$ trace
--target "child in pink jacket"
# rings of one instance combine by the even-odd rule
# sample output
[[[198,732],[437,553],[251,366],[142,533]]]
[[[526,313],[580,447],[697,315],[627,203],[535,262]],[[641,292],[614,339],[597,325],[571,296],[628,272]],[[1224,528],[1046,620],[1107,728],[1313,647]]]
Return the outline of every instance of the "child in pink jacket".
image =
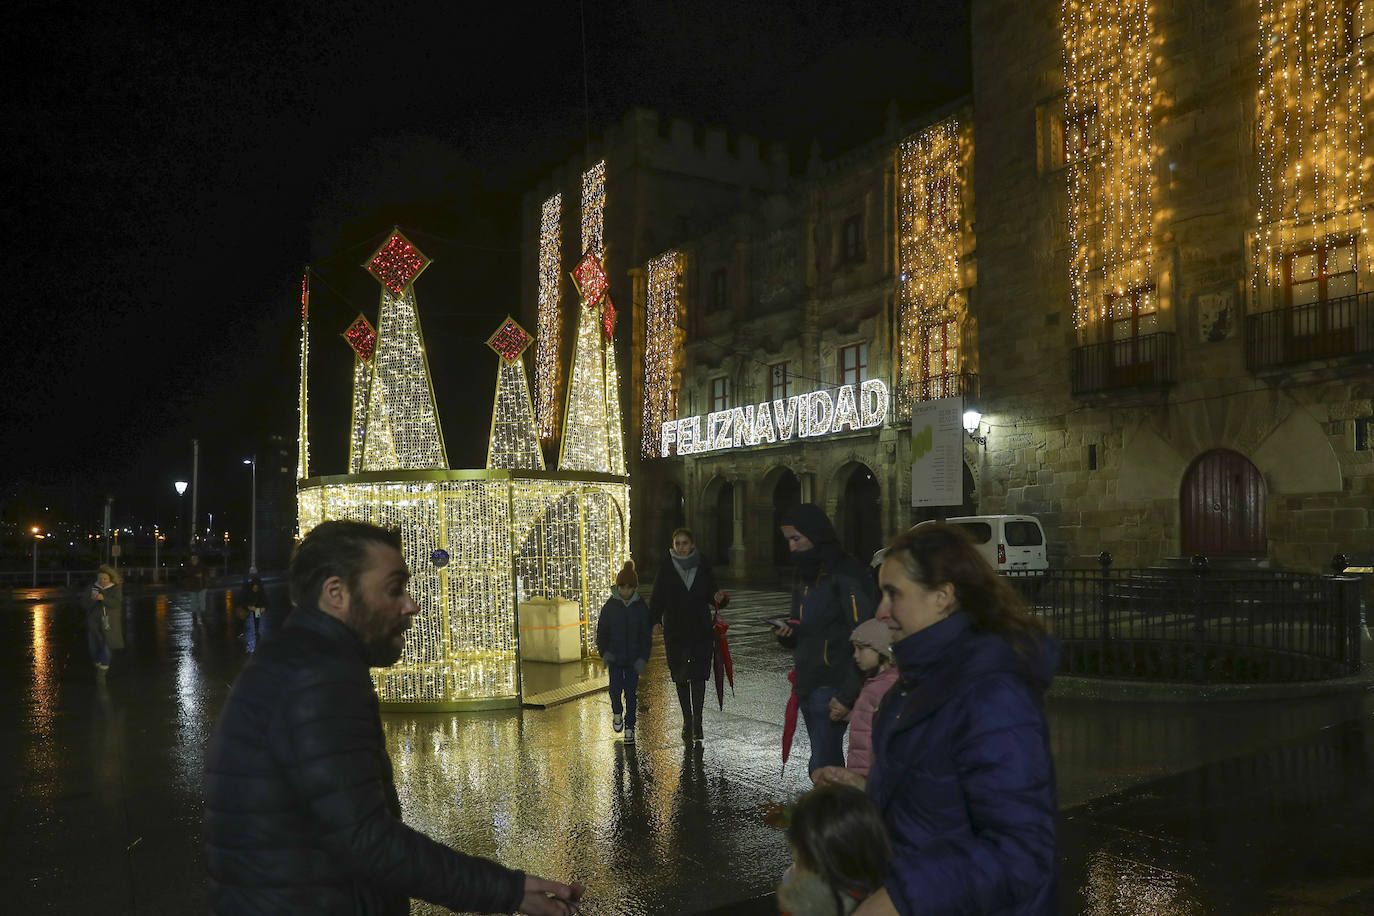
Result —
[[[849,746],[846,768],[866,777],[869,770],[872,754],[872,727],[874,714],[881,700],[897,680],[898,670],[894,665],[890,647],[891,631],[884,621],[869,619],[855,628],[850,637],[856,664],[866,677],[862,690],[847,718],[849,722]]]

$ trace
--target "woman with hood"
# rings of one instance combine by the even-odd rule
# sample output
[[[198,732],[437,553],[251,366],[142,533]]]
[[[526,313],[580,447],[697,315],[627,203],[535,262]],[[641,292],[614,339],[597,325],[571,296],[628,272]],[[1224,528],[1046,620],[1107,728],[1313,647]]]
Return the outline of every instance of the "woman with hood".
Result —
[[[1028,916],[1056,913],[1056,797],[1054,771],[1042,698],[1057,663],[1057,645],[1011,587],[997,575],[963,532],[946,524],[924,524],[895,538],[879,569],[883,598],[876,615],[890,627],[900,678],[874,714],[872,766],[866,779],[841,768],[826,768],[814,774],[818,783],[839,782],[864,788],[882,814],[894,847],[883,887],[856,910],[855,915],[989,913]]]
[[[834,528],[824,511],[814,504],[802,503],[785,513],[780,529],[795,567],[790,620],[774,629],[779,641],[794,650],[795,689],[810,744],[809,773],[823,766],[843,766],[844,717],[849,713],[862,688],[863,678],[852,659],[850,636],[856,626],[873,617],[874,605],[868,569],[842,549]]]
[[[112,650],[124,648],[122,580],[118,571],[107,565],[98,566],[96,581],[82,600],[85,616],[89,655],[98,672],[102,674],[109,669],[112,659]]]
[[[726,593],[719,589],[711,566],[695,547],[693,534],[688,528],[678,528],[673,532],[669,566],[661,569],[655,576],[650,608],[656,632],[662,632],[670,676],[676,686],[683,717],[682,735],[684,742],[703,740],[702,714],[707,679],[710,674],[716,637],[712,627],[715,607],[726,601]]]

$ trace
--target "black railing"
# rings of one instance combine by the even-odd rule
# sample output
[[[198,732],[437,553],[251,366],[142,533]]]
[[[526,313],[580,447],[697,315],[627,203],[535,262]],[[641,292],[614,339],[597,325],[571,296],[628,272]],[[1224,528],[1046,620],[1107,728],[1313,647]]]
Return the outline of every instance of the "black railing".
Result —
[[[1374,291],[1294,307],[1288,307],[1247,316],[1246,355],[1248,368],[1255,369],[1332,358],[1374,353]]]
[[[1176,336],[1170,332],[1159,332],[1077,347],[1072,352],[1071,390],[1074,395],[1130,388],[1161,385],[1176,382]]]
[[[978,394],[978,376],[973,373],[953,373],[944,375],[914,379],[913,392],[914,400],[921,401],[966,395],[976,398]]]
[[[1207,570],[1205,562],[1190,569],[1112,569],[1108,560],[1100,570],[1065,570],[1009,574],[1010,580],[1063,643],[1062,672],[1080,675],[1205,683],[1283,682],[1328,679],[1354,674],[1360,670],[1360,583],[1358,578],[1260,570],[1240,572]]]

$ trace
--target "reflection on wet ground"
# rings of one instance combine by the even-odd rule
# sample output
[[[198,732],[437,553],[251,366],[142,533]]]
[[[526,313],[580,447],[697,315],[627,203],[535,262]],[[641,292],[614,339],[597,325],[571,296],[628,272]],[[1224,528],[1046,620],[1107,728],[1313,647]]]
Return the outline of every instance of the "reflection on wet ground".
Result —
[[[732,628],[737,694],[707,711],[705,745],[683,749],[676,700],[657,657],[644,678],[637,746],[627,750],[612,732],[605,692],[546,709],[457,714],[387,713],[383,721],[408,822],[455,847],[543,874],[587,883],[587,913],[770,913],[772,885],[788,861],[783,836],[762,824],[760,808],[804,790],[808,780],[796,765],[780,770],[779,743],[789,661],[763,628]],[[1049,700],[1063,811],[1062,852],[1064,912],[1090,914],[1374,913],[1374,705],[1367,693],[1313,698],[1217,702],[1123,703],[1053,694]],[[0,778],[6,786],[0,872],[7,912],[180,913],[205,910],[200,834],[203,750],[216,714],[244,660],[228,593],[214,593],[209,612],[195,620],[186,593],[146,591],[129,597],[128,646],[102,684],[87,660],[79,608],[66,596],[45,591],[0,598]],[[740,621],[766,616],[777,596],[738,594],[733,612]],[[285,601],[280,584],[269,597]],[[417,902],[416,913],[439,911]]]

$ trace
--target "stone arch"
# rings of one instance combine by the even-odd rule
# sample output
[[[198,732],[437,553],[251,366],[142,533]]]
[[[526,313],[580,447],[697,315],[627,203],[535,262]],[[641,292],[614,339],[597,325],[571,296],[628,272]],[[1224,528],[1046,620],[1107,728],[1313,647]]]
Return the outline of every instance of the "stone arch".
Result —
[[[1240,453],[1227,449],[1212,449],[1197,457],[1189,466],[1180,485],[1180,536],[1184,553],[1217,556],[1266,556],[1268,551],[1265,517],[1265,481],[1256,466]]]
[[[841,465],[831,477],[831,489],[834,494],[835,508],[831,517],[845,549],[861,560],[865,560],[884,544],[884,532],[882,514],[882,486],[879,476],[866,461],[850,460]]]
[[[733,544],[733,524],[734,482],[722,475],[716,475],[709,480],[702,491],[700,518],[701,525],[695,530],[698,550],[714,565],[722,567],[729,565],[729,551]]]
[[[788,550],[779,530],[783,517],[788,510],[801,502],[801,481],[791,467],[779,465],[766,472],[762,479],[759,494],[765,502],[760,511],[771,513],[769,529],[766,533],[764,552],[765,561],[775,567],[789,566]]]

